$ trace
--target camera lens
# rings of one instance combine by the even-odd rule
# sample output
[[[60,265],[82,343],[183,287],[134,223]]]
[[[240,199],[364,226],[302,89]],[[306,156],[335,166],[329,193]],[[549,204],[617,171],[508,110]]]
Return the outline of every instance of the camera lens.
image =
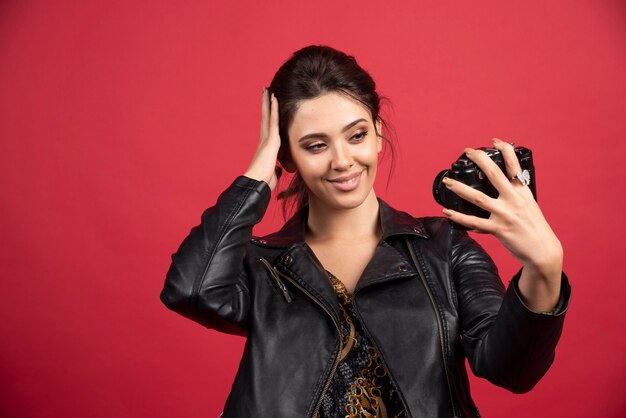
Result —
[[[443,170],[437,175],[433,184],[433,195],[436,202],[441,205],[445,207],[447,206],[447,201],[446,197],[447,189],[441,180],[448,174],[449,170]]]

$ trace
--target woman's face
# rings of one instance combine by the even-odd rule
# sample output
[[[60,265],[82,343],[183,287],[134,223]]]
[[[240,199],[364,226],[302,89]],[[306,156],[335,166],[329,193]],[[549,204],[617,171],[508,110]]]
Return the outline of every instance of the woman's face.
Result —
[[[303,101],[296,112],[288,132],[293,168],[298,171],[309,191],[309,199],[316,199],[317,203],[336,208],[352,208],[362,204],[372,190],[377,171],[378,155],[382,148],[382,138],[377,135],[369,110],[359,102],[346,95],[332,92],[313,99]]]

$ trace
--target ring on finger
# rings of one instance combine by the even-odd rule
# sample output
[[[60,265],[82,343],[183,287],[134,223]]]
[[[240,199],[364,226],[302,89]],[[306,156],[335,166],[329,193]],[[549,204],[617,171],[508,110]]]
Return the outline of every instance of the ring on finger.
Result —
[[[528,170],[524,169],[525,170],[518,171],[515,176],[512,177],[511,180],[516,180],[520,181],[521,184],[525,186],[529,186],[531,180],[530,173]]]

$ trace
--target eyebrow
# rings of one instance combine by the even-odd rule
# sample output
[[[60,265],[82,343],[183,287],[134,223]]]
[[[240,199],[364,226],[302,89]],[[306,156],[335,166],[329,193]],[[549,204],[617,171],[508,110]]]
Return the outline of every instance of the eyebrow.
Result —
[[[323,133],[312,133],[303,136],[297,141],[300,142],[312,138],[326,138],[329,136]],[[361,118],[352,122],[347,125],[342,129],[342,133],[345,132],[357,124],[361,122],[367,122],[367,120],[363,118]]]

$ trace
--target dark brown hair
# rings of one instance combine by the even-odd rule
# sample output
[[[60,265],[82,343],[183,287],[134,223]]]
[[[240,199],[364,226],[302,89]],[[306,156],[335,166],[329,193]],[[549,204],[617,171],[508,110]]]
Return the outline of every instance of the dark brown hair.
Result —
[[[279,104],[279,133],[281,140],[281,145],[278,158],[281,163],[290,156],[288,129],[301,102],[309,99],[313,99],[330,92],[338,92],[347,95],[361,103],[369,110],[376,130],[376,122],[380,121],[386,132],[391,132],[390,127],[380,114],[380,104],[383,99],[376,91],[376,84],[370,75],[358,65],[354,57],[327,46],[311,45],[296,51],[277,71],[268,90],[275,95]],[[277,194],[277,199],[283,199],[283,214],[286,219],[289,205],[299,210],[308,203],[308,192],[305,184],[300,175],[296,172],[286,189]],[[389,146],[391,153],[391,170],[387,185],[394,167],[394,147],[392,141],[380,132],[376,132]]]

